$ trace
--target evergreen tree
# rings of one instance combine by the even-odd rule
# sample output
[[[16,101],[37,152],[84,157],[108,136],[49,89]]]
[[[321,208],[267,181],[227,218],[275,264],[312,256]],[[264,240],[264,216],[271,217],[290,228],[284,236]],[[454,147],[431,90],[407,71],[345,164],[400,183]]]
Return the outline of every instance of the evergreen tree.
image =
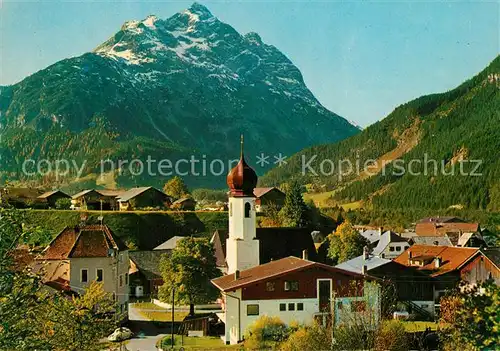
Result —
[[[297,181],[292,181],[289,185],[285,200],[284,205],[280,212],[280,217],[281,215],[283,225],[290,227],[303,227],[307,226],[308,222],[308,209],[305,203],[302,195],[302,191],[301,187]]]

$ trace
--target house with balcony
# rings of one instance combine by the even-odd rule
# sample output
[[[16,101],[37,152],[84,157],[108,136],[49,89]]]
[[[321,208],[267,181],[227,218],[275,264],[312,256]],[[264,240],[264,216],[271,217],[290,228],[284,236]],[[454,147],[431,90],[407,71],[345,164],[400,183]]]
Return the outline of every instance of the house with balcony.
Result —
[[[457,288],[460,282],[462,281],[469,285],[476,285],[489,279],[493,279],[496,284],[500,284],[500,269],[494,261],[493,261],[478,248],[467,248],[444,246],[413,245],[398,257],[394,261],[408,267],[412,267],[434,279],[434,301],[438,304],[441,297],[446,294],[447,290]]]
[[[219,314],[219,318],[225,323],[225,330],[224,341],[228,344],[235,344],[243,340],[246,329],[262,315],[278,317],[285,323],[297,322],[301,324],[309,324],[315,321],[322,323],[332,323],[331,317],[334,316],[336,324],[349,323],[353,321],[363,319],[367,325],[372,325],[375,329],[380,317],[380,309],[378,284],[368,276],[347,271],[323,264],[291,256],[214,279],[212,283],[221,291],[223,313]]]

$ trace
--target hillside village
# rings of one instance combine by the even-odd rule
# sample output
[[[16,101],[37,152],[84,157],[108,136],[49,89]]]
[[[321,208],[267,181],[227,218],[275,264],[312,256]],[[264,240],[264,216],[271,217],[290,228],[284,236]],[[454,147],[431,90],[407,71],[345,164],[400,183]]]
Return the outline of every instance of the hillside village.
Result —
[[[153,187],[135,188],[121,191],[89,189],[70,196],[61,191],[46,192],[35,197],[49,211],[58,212],[49,208],[62,200],[70,200],[72,211],[80,212],[80,224],[64,228],[44,247],[32,247],[20,244],[15,251],[16,265],[29,267],[38,274],[46,287],[69,296],[82,295],[93,282],[101,283],[105,292],[110,294],[116,306],[115,321],[138,332],[137,323],[154,323],[156,317],[162,321],[164,330],[190,337],[220,337],[220,345],[241,345],[248,337],[248,330],[264,316],[277,319],[284,325],[310,325],[314,323],[329,328],[360,322],[367,331],[376,329],[387,320],[401,320],[405,323],[428,323],[429,329],[415,331],[425,341],[432,344],[433,323],[442,319],[441,301],[457,288],[468,290],[487,282],[500,283],[500,249],[489,245],[486,236],[492,235],[477,223],[471,223],[453,216],[423,218],[401,233],[379,227],[352,224],[345,220],[335,227],[301,225],[260,227],[257,219],[269,209],[284,209],[292,197],[275,188],[257,188],[257,174],[247,163],[242,153],[240,160],[227,176],[228,200],[218,210],[227,212],[229,226],[218,228],[204,238],[181,232],[150,250],[129,248],[122,240],[119,230],[114,232],[106,223],[106,215],[112,211],[132,211],[147,208],[152,213],[160,209],[194,211],[196,206],[176,207],[172,197]],[[172,292],[164,266],[195,240],[204,240],[208,246],[200,268],[216,272],[209,276],[201,275],[199,279],[206,279],[204,287],[218,291],[200,299],[196,298],[186,305],[186,298],[173,304],[162,290]],[[340,259],[332,253],[335,240],[352,234],[359,242],[357,248],[344,246],[344,250],[355,250],[350,256]],[[169,313],[175,309],[185,312],[185,317],[172,323]],[[19,206],[20,200],[12,196],[17,190],[3,189],[4,200],[9,196]],[[92,209],[101,213],[97,223],[90,222],[88,214]],[[156,233],[141,233],[152,236]]]

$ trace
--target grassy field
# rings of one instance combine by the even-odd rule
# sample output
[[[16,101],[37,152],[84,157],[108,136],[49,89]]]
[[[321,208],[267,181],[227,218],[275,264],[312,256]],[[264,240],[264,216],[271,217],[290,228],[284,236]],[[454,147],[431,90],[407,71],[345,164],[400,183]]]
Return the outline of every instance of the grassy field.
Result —
[[[132,249],[149,250],[153,248],[174,236],[211,236],[216,229],[227,228],[228,222],[227,212],[170,211],[152,212],[145,211],[135,212],[103,211],[103,222],[109,226],[113,231],[117,235]],[[43,229],[49,232],[53,238],[67,226],[74,226],[80,223],[80,217],[83,212],[64,210],[23,210],[26,224],[30,227]],[[98,217],[102,215],[100,211],[85,211],[88,215],[87,223],[99,223]],[[41,243],[42,247],[49,243]]]
[[[331,207],[332,205],[329,200],[336,190],[332,191],[317,193],[305,193],[303,196],[305,201],[313,201],[317,207]],[[362,201],[358,201],[350,203],[342,204],[338,205],[343,208],[345,211],[358,209],[362,207]]]
[[[145,317],[152,321],[161,322],[171,322],[172,320],[172,316],[171,311],[167,310],[162,310],[164,311],[159,310],[155,311],[145,310],[139,310],[138,312]],[[188,312],[174,312],[174,322],[182,322],[184,319],[188,314]]]
[[[174,349],[178,351],[181,347],[186,350],[244,350],[244,345],[225,345],[220,338],[216,337],[186,337],[185,335],[183,339],[180,335],[175,335],[175,340]],[[169,350],[172,348],[164,346],[164,350]],[[170,341],[170,337],[165,337],[168,338]]]
[[[404,324],[405,328],[407,332],[421,332],[425,331],[425,329],[430,327],[433,331],[437,330],[438,326],[438,323],[434,322],[416,321],[405,321]]]

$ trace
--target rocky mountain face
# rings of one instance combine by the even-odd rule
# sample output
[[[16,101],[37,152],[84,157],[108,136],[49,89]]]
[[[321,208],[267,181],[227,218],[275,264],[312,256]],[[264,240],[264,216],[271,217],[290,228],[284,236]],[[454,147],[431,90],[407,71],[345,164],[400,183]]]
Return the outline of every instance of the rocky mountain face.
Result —
[[[323,107],[305,85],[300,70],[274,46],[265,44],[256,33],[240,34],[229,25],[218,20],[205,6],[195,3],[190,8],[167,19],[150,16],[143,20],[126,22],[118,32],[92,52],[58,62],[11,86],[0,88],[0,115],[3,135],[0,145],[2,156],[2,177],[10,179],[41,181],[35,176],[28,177],[22,173],[22,162],[27,159],[68,159],[80,163],[86,160],[83,174],[90,185],[95,182],[101,159],[166,158],[173,161],[193,155],[198,159],[231,159],[239,155],[239,134],[245,134],[245,151],[251,156],[250,163],[255,164],[254,156],[262,152],[271,156],[278,154],[288,155],[310,145],[340,140],[357,133],[359,129]],[[134,176],[123,166],[121,175],[113,174],[108,180],[117,184],[138,183],[162,183],[165,177]],[[195,186],[223,185],[225,173],[219,177],[192,176],[191,172],[186,177]],[[55,174],[47,173],[41,182],[53,182]]]

